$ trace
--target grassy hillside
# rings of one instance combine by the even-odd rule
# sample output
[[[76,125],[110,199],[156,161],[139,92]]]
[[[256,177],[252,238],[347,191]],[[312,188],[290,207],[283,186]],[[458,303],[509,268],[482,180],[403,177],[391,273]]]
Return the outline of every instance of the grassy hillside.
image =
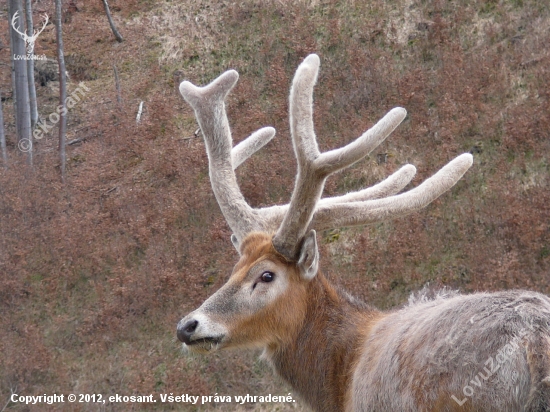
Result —
[[[459,2],[411,0],[335,1],[111,0],[114,19],[126,41],[120,44],[112,37],[101,3],[77,0],[76,9],[67,3],[64,30],[71,93],[82,81],[90,90],[69,114],[68,140],[83,139],[68,148],[67,184],[60,184],[56,128],[36,143],[35,166],[30,170],[15,141],[8,48],[0,48],[0,80],[9,150],[9,168],[0,172],[0,404],[8,411],[94,410],[305,410],[299,403],[274,406],[266,404],[192,406],[166,403],[146,406],[77,404],[30,406],[7,403],[11,391],[26,395],[59,393],[240,395],[285,394],[291,392],[254,353],[230,351],[207,356],[184,356],[175,335],[176,323],[225,282],[237,257],[229,240],[230,233],[211,191],[203,140],[193,136],[198,124],[176,88],[184,78],[203,85],[230,67],[240,72],[240,81],[228,99],[228,114],[236,143],[264,124],[277,128],[277,138],[237,170],[244,196],[255,206],[288,202],[296,168],[287,123],[288,87],[298,63],[312,51],[321,55],[321,71],[315,93],[315,125],[322,150],[339,147],[361,134],[395,105],[408,109],[407,119],[370,157],[328,181],[325,194],[332,195],[375,184],[407,162],[416,165],[419,173],[410,186],[415,186],[461,152],[474,153],[474,166],[453,189],[424,210],[399,220],[358,228],[346,228],[320,233],[322,267],[329,277],[356,296],[387,310],[398,306],[423,285],[446,286],[464,291],[527,288],[550,294],[550,20],[550,7],[538,0],[467,0]],[[44,118],[56,109],[58,85],[52,80],[38,87],[39,112]],[[55,32],[52,24],[38,37],[35,53],[55,59]],[[0,2],[0,41],[9,46],[6,2]],[[53,17],[53,0],[35,3],[36,20],[44,11]],[[118,105],[112,65],[116,66],[121,77],[122,103]],[[140,101],[145,102],[142,123],[134,122]]]

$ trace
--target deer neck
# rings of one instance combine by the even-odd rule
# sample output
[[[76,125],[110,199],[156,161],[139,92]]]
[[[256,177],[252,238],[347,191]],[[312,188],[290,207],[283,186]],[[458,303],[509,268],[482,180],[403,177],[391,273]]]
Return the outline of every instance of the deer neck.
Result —
[[[308,302],[304,322],[289,342],[266,350],[266,354],[278,374],[289,383],[298,394],[316,411],[340,411],[345,410],[346,401],[349,397],[348,391],[360,351],[372,325],[381,316],[380,312],[367,306],[334,287],[320,272],[311,282],[308,292]]]

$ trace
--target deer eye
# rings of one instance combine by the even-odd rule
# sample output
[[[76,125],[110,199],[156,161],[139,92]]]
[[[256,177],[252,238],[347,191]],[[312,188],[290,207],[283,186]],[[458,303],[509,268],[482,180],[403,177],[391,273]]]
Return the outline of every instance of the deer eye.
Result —
[[[268,283],[274,280],[275,274],[271,272],[267,271],[265,272],[263,272],[260,278],[262,282]]]

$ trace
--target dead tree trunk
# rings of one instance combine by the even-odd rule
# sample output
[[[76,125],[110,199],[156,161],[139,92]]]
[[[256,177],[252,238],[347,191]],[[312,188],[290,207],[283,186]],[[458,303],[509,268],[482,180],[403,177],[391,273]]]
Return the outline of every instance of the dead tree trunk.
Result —
[[[34,51],[34,47],[33,46],[29,58],[27,62],[27,73],[29,93],[30,108],[31,124],[31,130],[35,126],[38,121],[38,114],[37,105],[36,90],[34,78],[34,60],[32,55]],[[34,31],[32,15],[32,9],[31,0],[25,0],[25,6],[27,29],[27,36],[34,36]]]
[[[1,98],[1,91],[0,93],[0,145],[2,153],[3,166],[7,169],[8,164],[7,163],[7,152],[6,147],[5,132],[4,127],[3,112]]]
[[[60,114],[59,131],[59,150],[61,177],[63,182],[65,182],[66,156],[66,124],[67,120],[66,93],[66,71],[63,50],[62,27],[62,7],[61,0],[55,0],[56,22],[56,30],[57,48],[59,71],[60,96],[59,99]]]
[[[17,107],[17,97],[15,92],[16,88],[15,73],[15,62],[13,58],[14,42],[13,30],[11,24],[12,15],[11,10],[11,5],[9,5],[8,12],[8,18],[9,22],[8,27],[10,46],[10,52],[12,52],[10,59],[11,76],[12,90],[12,102],[14,109]],[[14,117],[15,125],[17,140],[19,135],[19,128],[17,120],[17,112],[15,109],[13,113]]]
[[[14,27],[24,27],[24,15],[21,0],[9,0],[9,6],[10,28],[12,44],[12,56],[15,79],[14,95],[16,96],[16,103],[15,107],[18,138],[18,145],[21,150],[28,153],[28,161],[32,166],[32,151],[31,117],[30,108],[28,78],[25,41],[20,34],[16,32]],[[17,16],[14,17],[17,12]]]
[[[123,38],[116,28],[112,19],[109,7],[107,0],[102,0],[104,5],[108,20],[112,31],[115,37],[118,42],[123,42],[124,40]]]
[[[115,81],[116,90],[117,94],[117,102],[120,109],[121,102],[122,104],[121,91],[119,78],[118,71],[116,65],[113,65]]]

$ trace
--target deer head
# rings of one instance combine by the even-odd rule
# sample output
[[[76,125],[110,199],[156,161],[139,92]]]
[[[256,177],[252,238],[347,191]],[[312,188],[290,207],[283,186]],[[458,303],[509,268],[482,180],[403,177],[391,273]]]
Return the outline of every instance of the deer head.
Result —
[[[32,55],[34,51],[34,47],[36,40],[45,28],[49,22],[49,18],[47,14],[43,14],[44,22],[42,28],[38,30],[34,30],[32,36],[27,35],[25,32],[20,30],[20,26],[16,27],[16,21],[19,16],[19,11],[16,11],[13,16],[11,22],[14,31],[21,35],[25,41],[27,46],[27,55]]]
[[[306,57],[297,70],[291,86],[289,112],[290,130],[298,167],[295,184],[289,204],[253,209],[245,200],[237,184],[234,170],[251,155],[275,136],[275,130],[270,127],[262,128],[234,147],[223,101],[239,79],[236,70],[227,71],[206,87],[196,87],[186,80],[180,84],[180,93],[193,108],[204,137],[208,155],[211,184],[218,203],[233,233],[232,240],[240,255],[229,281],[199,308],[181,320],[177,328],[177,336],[189,349],[201,352],[227,347],[252,346],[271,348],[286,344],[303,324],[309,289],[319,271],[319,255],[316,238],[316,230],[362,225],[402,216],[423,208],[453,186],[472,165],[472,155],[466,154],[457,157],[420,185],[410,191],[398,194],[414,177],[416,168],[407,164],[376,186],[340,196],[321,199],[325,182],[329,175],[353,164],[366,156],[386,138],[406,116],[405,108],[394,108],[375,125],[347,146],[323,153],[319,151],[313,125],[313,89],[316,82],[320,63],[318,55]]]

